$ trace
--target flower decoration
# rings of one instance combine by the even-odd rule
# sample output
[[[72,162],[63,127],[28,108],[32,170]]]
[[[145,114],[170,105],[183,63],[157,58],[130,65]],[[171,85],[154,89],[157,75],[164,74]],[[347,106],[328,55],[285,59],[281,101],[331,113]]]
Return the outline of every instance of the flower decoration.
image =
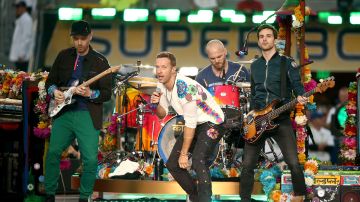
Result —
[[[47,95],[45,87],[45,83],[47,79],[48,75],[48,72],[42,72],[44,73],[39,73],[38,77],[40,77],[40,81],[38,83],[38,98],[34,101],[35,103],[34,111],[39,117],[39,122],[36,127],[33,128],[34,135],[39,138],[43,138],[44,139],[49,137],[51,132],[51,120],[47,113],[48,102],[47,101]]]
[[[295,29],[302,27],[304,20],[304,16],[302,15],[300,5],[298,5],[298,6],[294,8],[294,13],[295,19],[292,24],[293,28],[297,28]]]
[[[357,109],[357,99],[356,101],[357,93],[357,82],[351,82],[348,89],[348,102],[346,106],[347,118],[345,123],[345,127],[343,133],[345,137],[342,140],[340,148],[339,158],[341,162],[342,165],[347,165],[347,166],[356,164],[355,163],[356,153],[356,144],[357,146],[356,138],[357,132],[356,119],[359,117],[356,117]]]
[[[305,182],[307,189],[306,188],[308,195],[311,195],[312,193],[312,188],[311,188],[314,183],[314,180],[315,176],[318,172],[319,165],[317,161],[314,159],[308,159],[304,164],[304,174]]]
[[[113,150],[116,148],[117,138],[116,133],[117,135],[118,128],[119,126],[118,121],[121,121],[118,119],[119,115],[118,113],[114,113],[109,118],[108,117],[109,121],[103,123],[103,127],[102,132],[103,130],[104,135],[101,141],[100,146],[102,152],[108,152]]]
[[[274,190],[271,194],[271,199],[275,202],[280,202],[281,194],[282,194],[280,190]]]

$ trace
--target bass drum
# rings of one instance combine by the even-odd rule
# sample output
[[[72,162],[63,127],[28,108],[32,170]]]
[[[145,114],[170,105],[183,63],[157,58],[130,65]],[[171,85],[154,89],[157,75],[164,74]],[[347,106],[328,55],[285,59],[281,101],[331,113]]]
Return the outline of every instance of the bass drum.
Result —
[[[185,125],[184,126],[185,122],[183,116],[179,115],[177,115],[168,120],[162,128],[158,136],[158,153],[161,158],[164,162],[166,164],[172,151],[178,137],[182,136]],[[209,157],[208,161],[208,165],[212,165],[214,161],[217,157],[219,152],[219,145],[218,145],[211,156]],[[191,158],[190,161],[191,163]]]

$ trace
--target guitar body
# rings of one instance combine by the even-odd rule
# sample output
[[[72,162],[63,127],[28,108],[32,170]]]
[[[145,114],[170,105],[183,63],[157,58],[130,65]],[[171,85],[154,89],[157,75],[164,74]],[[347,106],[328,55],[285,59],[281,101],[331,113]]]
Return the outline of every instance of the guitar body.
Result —
[[[252,143],[254,143],[260,138],[264,131],[273,129],[277,127],[278,126],[277,124],[273,124],[272,120],[269,120],[266,116],[268,113],[274,110],[279,101],[278,100],[274,100],[274,101],[261,110],[253,110],[249,112],[244,120],[244,138],[247,142]]]
[[[48,112],[50,117],[53,117],[67,105],[74,103],[72,97],[74,93],[74,91],[76,87],[71,87],[66,91],[64,93],[64,102],[60,103],[61,104],[56,104],[55,99],[51,99],[49,106]]]
[[[60,103],[61,104],[56,104],[55,99],[51,99],[50,103],[49,104],[49,108],[48,113],[50,117],[53,117],[61,111],[61,109],[67,105],[74,103],[74,101],[72,98],[76,88],[76,86],[73,86],[68,89],[68,90],[64,92],[64,102]],[[120,66],[113,66],[115,67],[111,67],[97,75],[90,79],[86,81],[79,85],[79,87],[84,87],[88,86],[94,82],[107,75],[111,73],[117,72],[120,68]]]
[[[294,107],[297,103],[297,99],[295,99],[280,107],[275,109],[279,102],[279,100],[275,100],[264,108],[260,110],[254,110],[249,112],[244,119],[243,125],[244,135],[244,139],[249,143],[254,143],[260,138],[264,131],[269,130],[276,128],[279,124],[273,124],[272,120],[279,116],[282,113]],[[308,97],[313,94],[317,92],[323,92],[330,88],[334,87],[335,84],[334,77],[330,77],[320,82],[314,89],[309,91],[302,95],[304,97]]]

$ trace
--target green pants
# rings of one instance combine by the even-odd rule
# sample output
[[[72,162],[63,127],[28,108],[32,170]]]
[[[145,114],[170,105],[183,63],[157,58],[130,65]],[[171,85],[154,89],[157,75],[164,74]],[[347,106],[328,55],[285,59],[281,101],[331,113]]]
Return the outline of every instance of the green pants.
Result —
[[[49,149],[46,157],[45,178],[45,190],[48,195],[55,195],[57,189],[59,174],[60,176],[60,161],[62,152],[70,145],[75,138],[77,139],[83,165],[83,170],[80,182],[80,198],[88,198],[93,192],[93,188],[96,177],[98,147],[99,133],[100,131],[94,128],[92,120],[88,111],[68,111],[53,121]]]

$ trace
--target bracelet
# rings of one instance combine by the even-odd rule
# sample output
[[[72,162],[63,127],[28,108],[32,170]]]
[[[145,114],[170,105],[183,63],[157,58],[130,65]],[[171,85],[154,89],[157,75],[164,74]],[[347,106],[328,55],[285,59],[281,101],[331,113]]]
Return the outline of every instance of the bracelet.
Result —
[[[189,152],[185,153],[184,152],[180,152],[180,156],[189,156],[190,153]]]

